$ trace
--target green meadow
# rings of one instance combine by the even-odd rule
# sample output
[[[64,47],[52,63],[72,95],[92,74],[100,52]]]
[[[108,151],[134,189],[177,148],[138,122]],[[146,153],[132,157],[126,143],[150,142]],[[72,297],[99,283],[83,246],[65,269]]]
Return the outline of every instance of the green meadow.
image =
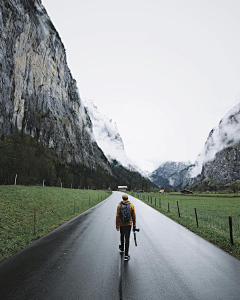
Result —
[[[76,216],[89,209],[108,197],[110,193],[105,191],[95,190],[83,190],[36,186],[30,187],[15,185],[17,186],[0,186],[0,261],[10,256],[43,235]]]
[[[240,259],[240,197],[233,197],[233,195],[192,195],[170,194],[148,193],[130,193],[135,197],[141,200],[182,225],[234,256]],[[232,219],[232,230],[233,246],[230,237],[229,215]]]

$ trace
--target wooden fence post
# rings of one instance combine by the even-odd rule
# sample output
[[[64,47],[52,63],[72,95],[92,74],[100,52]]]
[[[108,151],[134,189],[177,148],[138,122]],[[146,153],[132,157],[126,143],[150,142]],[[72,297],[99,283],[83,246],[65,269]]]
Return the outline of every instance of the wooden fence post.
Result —
[[[194,207],[196,220],[197,228],[198,226],[198,219],[196,207],[195,209]]]
[[[180,215],[180,210],[179,205],[177,200],[178,213],[180,219],[181,216]]]
[[[234,243],[233,242],[233,238],[232,223],[232,218],[233,217],[229,216],[229,223],[230,235],[230,239],[232,246]]]
[[[14,185],[18,184],[17,183],[17,173],[15,176],[15,180]]]
[[[168,202],[168,212],[170,212],[170,206]]]
[[[34,236],[36,233],[36,209],[34,206]]]

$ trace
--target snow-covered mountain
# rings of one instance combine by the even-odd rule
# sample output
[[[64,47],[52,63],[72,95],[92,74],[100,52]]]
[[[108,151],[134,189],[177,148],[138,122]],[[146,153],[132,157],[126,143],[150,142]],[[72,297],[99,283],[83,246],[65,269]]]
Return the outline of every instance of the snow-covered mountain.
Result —
[[[174,185],[174,181],[173,178],[170,182],[170,179],[172,175],[177,173],[191,165],[191,162],[175,162],[169,161],[162,164],[154,171],[150,174],[150,179],[156,184],[160,187],[161,186],[167,187],[176,186]]]
[[[117,124],[111,119],[99,112],[98,108],[94,104],[92,100],[88,99],[83,99],[84,104],[88,114],[92,122],[93,133],[98,145],[102,150],[107,158],[111,161],[116,160],[122,165],[127,168],[131,170],[135,170],[139,172],[144,175],[146,175],[138,166],[134,165],[132,161],[128,158],[125,152],[124,145],[123,141],[118,131]]]
[[[175,183],[177,187],[183,188],[191,185],[199,181],[208,182],[212,184],[225,184],[233,182],[240,179],[240,103],[239,103],[234,107],[222,118],[217,127],[212,129],[210,132],[203,149],[197,158],[194,164],[179,172],[171,176],[170,181]]]
[[[150,175],[151,180],[158,185],[168,186],[178,187],[182,188],[193,184],[198,181],[203,181],[210,182],[213,184],[224,184],[233,182],[240,179],[240,103],[239,103],[234,107],[222,118],[217,127],[212,129],[210,132],[203,149],[193,164],[186,164],[184,168],[180,168],[174,172],[171,172],[179,166],[177,164],[167,163],[162,165]]]
[[[240,103],[239,103],[229,111],[221,120],[218,127],[212,129],[207,139],[203,149],[197,158],[195,162],[195,167],[191,171],[191,178],[195,177],[200,174],[201,174],[203,165],[210,161],[214,160],[216,154],[225,148],[235,145],[240,141]]]

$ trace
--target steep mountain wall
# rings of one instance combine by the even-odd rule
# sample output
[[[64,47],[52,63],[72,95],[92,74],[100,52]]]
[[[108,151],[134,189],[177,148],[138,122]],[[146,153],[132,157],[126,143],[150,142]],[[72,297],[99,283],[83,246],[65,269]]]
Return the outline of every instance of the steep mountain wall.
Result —
[[[225,184],[233,182],[240,179],[240,103],[239,103],[234,107],[222,118],[217,127],[212,129],[210,132],[203,149],[197,158],[193,166],[171,177],[179,183],[179,187],[183,188],[198,181],[203,181],[213,185],[218,184]]]
[[[219,184],[224,184],[233,182],[240,179],[240,143],[237,143],[236,145],[226,148],[218,152],[213,160],[209,161],[204,164],[201,176],[204,181],[210,181],[210,183]]]
[[[191,173],[191,177],[195,177],[200,174],[201,174],[203,165],[215,159],[216,154],[222,150],[229,147],[233,146],[240,142],[240,103],[239,103],[229,111],[227,113],[220,121],[218,126],[210,131],[209,135],[206,141],[203,149],[196,159],[195,164],[195,168],[192,169]]]
[[[215,154],[214,159],[210,160],[203,164],[202,171],[198,176],[194,177],[191,176],[193,170],[195,166],[194,165],[179,172],[172,175],[170,179],[175,181],[177,187],[182,188],[189,186],[199,181],[203,181],[210,185],[223,185],[234,182],[240,179],[240,143],[238,143],[233,146],[228,147],[223,149]]]
[[[65,49],[58,34],[46,12],[40,0],[5,0],[0,2],[0,91],[0,130],[3,135],[13,134],[16,129],[30,135],[44,145],[52,149],[53,153],[69,162],[83,163],[92,168],[99,164],[108,169],[106,158],[94,139],[92,133],[92,124],[80,98],[76,83],[67,65]]]

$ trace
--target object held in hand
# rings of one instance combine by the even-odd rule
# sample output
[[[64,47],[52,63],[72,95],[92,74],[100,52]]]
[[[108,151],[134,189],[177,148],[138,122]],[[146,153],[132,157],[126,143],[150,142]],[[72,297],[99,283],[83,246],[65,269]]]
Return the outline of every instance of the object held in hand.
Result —
[[[137,232],[141,231],[140,230],[138,227],[137,229],[134,225],[133,230],[134,238],[135,246],[137,246],[136,233]]]

